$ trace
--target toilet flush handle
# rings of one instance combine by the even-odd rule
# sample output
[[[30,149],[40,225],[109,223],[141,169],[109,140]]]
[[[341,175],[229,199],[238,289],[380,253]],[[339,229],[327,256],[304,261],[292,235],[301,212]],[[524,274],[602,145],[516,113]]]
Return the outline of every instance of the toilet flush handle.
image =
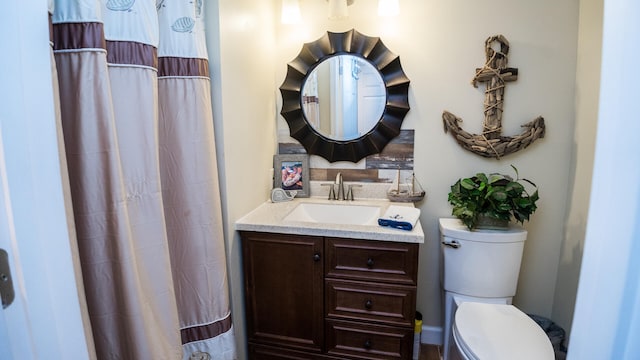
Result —
[[[461,247],[461,244],[455,240],[450,240],[452,241],[442,241],[442,244],[446,246],[453,247],[451,248],[457,249]]]

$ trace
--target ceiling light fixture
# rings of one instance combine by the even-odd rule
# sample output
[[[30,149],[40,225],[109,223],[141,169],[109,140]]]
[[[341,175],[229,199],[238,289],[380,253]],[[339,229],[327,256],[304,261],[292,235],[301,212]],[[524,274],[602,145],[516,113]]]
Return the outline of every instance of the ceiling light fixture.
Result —
[[[391,16],[395,16],[399,15],[399,0],[379,0],[378,5],[378,15],[381,16],[386,17]]]
[[[328,18],[332,20],[336,20],[346,18],[348,17],[348,7],[354,3],[354,0],[327,0],[329,4]]]
[[[301,19],[301,15],[299,3],[299,0],[282,0],[281,19],[282,24],[295,24],[300,23]]]

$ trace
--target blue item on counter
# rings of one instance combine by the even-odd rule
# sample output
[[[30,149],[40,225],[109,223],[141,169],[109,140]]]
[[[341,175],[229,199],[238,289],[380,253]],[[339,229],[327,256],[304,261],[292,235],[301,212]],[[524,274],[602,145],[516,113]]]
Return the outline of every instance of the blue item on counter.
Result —
[[[390,227],[404,230],[411,231],[419,219],[420,213],[420,209],[413,207],[390,205],[384,215],[378,219],[378,224],[381,226]]]

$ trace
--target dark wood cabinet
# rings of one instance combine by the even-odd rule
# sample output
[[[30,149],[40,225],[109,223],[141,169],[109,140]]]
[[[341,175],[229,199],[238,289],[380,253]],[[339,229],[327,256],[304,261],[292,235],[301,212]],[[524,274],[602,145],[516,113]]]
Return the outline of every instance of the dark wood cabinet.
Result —
[[[246,312],[250,359],[262,360],[279,359],[411,359],[416,296],[418,252],[418,244],[369,240],[359,240],[313,236],[241,231],[244,268]]]

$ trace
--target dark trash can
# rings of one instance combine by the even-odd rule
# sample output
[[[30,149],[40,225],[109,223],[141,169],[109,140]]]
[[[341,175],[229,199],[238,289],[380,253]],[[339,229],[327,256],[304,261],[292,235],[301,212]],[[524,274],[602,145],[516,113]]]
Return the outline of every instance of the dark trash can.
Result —
[[[565,330],[561,327],[549,319],[541,316],[529,314],[528,315],[542,328],[549,338],[554,350],[556,360],[565,360],[567,351],[565,340]]]

